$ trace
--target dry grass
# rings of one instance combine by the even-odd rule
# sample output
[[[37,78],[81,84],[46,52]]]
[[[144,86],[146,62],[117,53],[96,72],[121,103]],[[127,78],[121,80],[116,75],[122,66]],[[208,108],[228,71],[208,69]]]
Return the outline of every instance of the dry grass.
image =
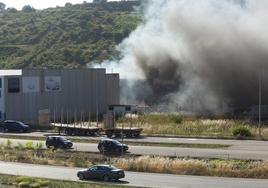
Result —
[[[192,137],[212,137],[225,138],[223,137],[229,138],[233,137],[232,132],[233,129],[243,126],[249,129],[253,137],[258,137],[258,126],[256,123],[245,120],[220,119],[213,120],[209,119],[191,118],[182,118],[180,119],[179,115],[173,115],[173,116],[165,114],[148,114],[150,115],[141,116],[132,120],[132,125],[143,128],[143,133],[149,135],[172,135]],[[262,135],[264,138],[268,138],[268,128],[264,125],[262,128]],[[127,118],[119,119],[119,123],[129,123],[131,119]]]
[[[175,174],[184,175],[194,175],[211,176],[228,177],[251,178],[268,178],[268,161],[251,161],[229,160],[208,160],[186,159],[173,159],[161,157],[155,157],[143,156],[143,157],[127,159],[120,159],[115,161],[115,165],[125,170],[134,171],[144,172],[163,173]]]
[[[74,167],[85,167],[85,168],[94,164],[98,164],[109,163],[125,170],[142,172],[165,173],[171,174],[190,175],[215,176],[230,177],[253,178],[268,178],[268,161],[258,161],[236,160],[203,160],[184,158],[185,159],[178,158],[156,157],[144,156],[140,157],[126,156],[123,158],[109,157],[99,154],[83,152],[75,152],[60,150],[45,150],[36,148],[34,149],[25,149],[25,147],[7,147],[8,144],[0,147],[0,161],[19,162],[35,164],[52,165]]]
[[[33,164],[54,165],[66,166],[79,167],[87,167],[93,164],[93,163],[97,163],[101,161],[103,161],[100,154],[89,153],[81,152],[76,152],[60,150],[56,150],[50,149],[46,150],[42,149],[28,149],[22,146],[9,147],[5,146],[1,145],[3,146],[0,146],[0,160],[2,161],[17,162],[29,163]]]
[[[18,176],[10,175],[0,174],[0,187],[10,188],[19,187],[24,187],[49,188],[99,188],[123,188],[127,187],[130,188],[133,186],[113,185],[103,184],[99,183],[85,182],[78,182],[59,180],[54,180],[42,178],[29,177],[23,176]]]

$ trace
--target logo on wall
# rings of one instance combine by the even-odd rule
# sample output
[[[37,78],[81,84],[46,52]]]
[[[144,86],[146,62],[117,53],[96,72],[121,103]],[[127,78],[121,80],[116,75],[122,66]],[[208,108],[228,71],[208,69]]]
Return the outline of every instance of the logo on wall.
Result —
[[[61,77],[57,76],[46,76],[45,79],[45,91],[60,91],[61,89]]]
[[[40,78],[38,77],[23,77],[22,79],[23,85],[22,83],[23,87],[23,93],[29,93],[36,92],[40,92]]]

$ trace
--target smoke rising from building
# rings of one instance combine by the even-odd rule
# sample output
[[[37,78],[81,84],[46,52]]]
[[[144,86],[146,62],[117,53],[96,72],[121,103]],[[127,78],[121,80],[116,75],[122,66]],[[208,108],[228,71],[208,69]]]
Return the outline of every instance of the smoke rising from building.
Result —
[[[146,80],[138,88],[136,83],[131,83],[130,92],[137,99],[148,99],[148,103],[157,105],[166,104],[171,110],[180,109],[198,112],[207,112],[220,113],[225,110],[226,105],[243,108],[258,104],[259,75],[262,74],[263,98],[263,103],[268,104],[268,74],[266,74],[268,67],[268,0],[227,0],[223,1],[215,0],[152,0],[145,6],[144,15],[144,21],[119,47],[123,57],[120,62],[108,64],[124,78]]]

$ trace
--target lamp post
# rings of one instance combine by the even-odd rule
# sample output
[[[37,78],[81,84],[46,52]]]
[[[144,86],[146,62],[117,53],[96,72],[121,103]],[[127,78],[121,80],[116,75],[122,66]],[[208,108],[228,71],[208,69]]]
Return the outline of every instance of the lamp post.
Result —
[[[259,74],[259,121],[258,125],[259,133],[259,137],[261,137],[261,132],[262,116],[262,71],[260,67]]]

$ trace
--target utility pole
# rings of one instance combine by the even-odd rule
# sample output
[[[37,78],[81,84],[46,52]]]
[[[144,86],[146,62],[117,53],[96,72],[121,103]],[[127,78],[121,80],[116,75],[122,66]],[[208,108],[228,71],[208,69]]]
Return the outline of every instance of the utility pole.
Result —
[[[259,74],[259,122],[258,126],[259,132],[259,137],[261,137],[261,132],[262,116],[262,71],[260,67]]]
[[[96,92],[95,90],[96,94],[96,126],[99,127],[99,116],[98,118],[99,114],[99,106],[98,101],[99,103],[98,98],[99,100],[98,95],[99,95],[98,90],[98,73],[97,71],[96,82],[96,88],[95,86]]]

